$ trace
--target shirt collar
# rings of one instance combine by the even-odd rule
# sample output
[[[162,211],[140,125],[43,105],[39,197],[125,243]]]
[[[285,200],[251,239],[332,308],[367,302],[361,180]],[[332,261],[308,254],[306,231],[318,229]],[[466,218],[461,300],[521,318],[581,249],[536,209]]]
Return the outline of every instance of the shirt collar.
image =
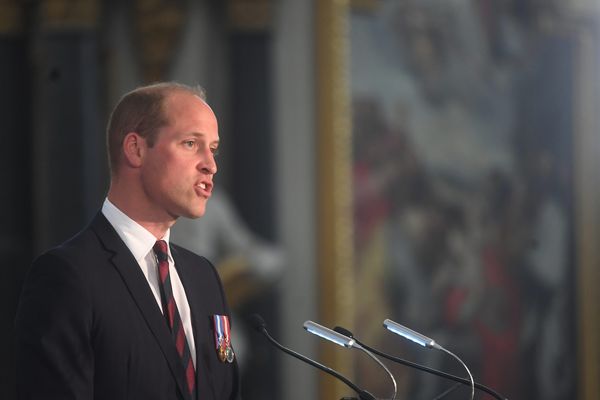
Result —
[[[129,249],[138,263],[144,259],[152,249],[157,240],[154,235],[128,216],[114,205],[107,197],[102,205],[102,212],[109,222],[114,228],[119,236]],[[170,229],[168,229],[162,239],[169,245]],[[169,261],[173,261],[170,250],[169,252]]]

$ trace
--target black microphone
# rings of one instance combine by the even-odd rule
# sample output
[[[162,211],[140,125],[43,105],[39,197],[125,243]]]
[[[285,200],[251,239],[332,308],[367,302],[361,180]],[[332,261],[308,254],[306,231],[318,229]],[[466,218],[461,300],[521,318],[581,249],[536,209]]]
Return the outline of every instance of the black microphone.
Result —
[[[471,387],[471,380],[463,378],[441,371],[431,368],[400,358],[386,354],[363,343],[356,338],[351,331],[337,325],[333,330],[343,335],[353,339],[357,343],[371,352],[387,359],[406,366],[421,370],[425,372],[445,378]],[[508,400],[507,398],[501,395],[492,389],[475,381],[474,386],[478,389],[487,393],[499,400]]]
[[[348,379],[336,371],[305,356],[285,347],[278,342],[268,333],[264,319],[259,314],[254,314],[249,317],[250,323],[258,332],[262,334],[275,346],[279,349],[288,354],[323,371],[339,379],[356,392],[361,400],[377,400],[372,394],[367,391],[360,388]]]

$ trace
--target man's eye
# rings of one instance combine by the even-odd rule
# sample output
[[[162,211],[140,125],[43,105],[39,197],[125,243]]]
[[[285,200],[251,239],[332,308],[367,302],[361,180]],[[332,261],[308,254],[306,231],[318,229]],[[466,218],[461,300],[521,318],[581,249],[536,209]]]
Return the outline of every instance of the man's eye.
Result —
[[[213,156],[217,156],[219,153],[219,149],[217,148],[211,148],[211,153],[212,151]]]
[[[184,142],[184,146],[191,148],[194,147],[195,143],[195,141],[191,140],[189,140]]]

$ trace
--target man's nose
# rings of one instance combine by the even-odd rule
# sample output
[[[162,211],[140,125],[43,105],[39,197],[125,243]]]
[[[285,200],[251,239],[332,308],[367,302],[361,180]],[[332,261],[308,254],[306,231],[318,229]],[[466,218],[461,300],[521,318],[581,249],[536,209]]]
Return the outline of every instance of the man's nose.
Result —
[[[198,167],[202,172],[208,174],[212,175],[216,174],[218,169],[216,161],[214,156],[215,155],[210,152],[204,157],[201,158],[203,159],[199,162]]]

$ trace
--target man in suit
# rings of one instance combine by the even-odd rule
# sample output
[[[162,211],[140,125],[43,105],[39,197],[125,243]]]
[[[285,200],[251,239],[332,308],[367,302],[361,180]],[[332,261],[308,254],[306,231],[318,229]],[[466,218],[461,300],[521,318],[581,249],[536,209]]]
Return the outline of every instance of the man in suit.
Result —
[[[239,398],[238,371],[229,335],[229,312],[218,275],[209,261],[169,242],[170,228],[180,216],[194,218],[202,216],[213,187],[213,177],[217,170],[215,158],[219,143],[217,119],[200,90],[175,83],[161,83],[136,89],[123,97],[112,112],[107,131],[111,185],[102,208],[88,227],[67,242],[45,253],[35,260],[23,288],[16,319],[17,386],[20,399],[74,399],[215,400]]]

